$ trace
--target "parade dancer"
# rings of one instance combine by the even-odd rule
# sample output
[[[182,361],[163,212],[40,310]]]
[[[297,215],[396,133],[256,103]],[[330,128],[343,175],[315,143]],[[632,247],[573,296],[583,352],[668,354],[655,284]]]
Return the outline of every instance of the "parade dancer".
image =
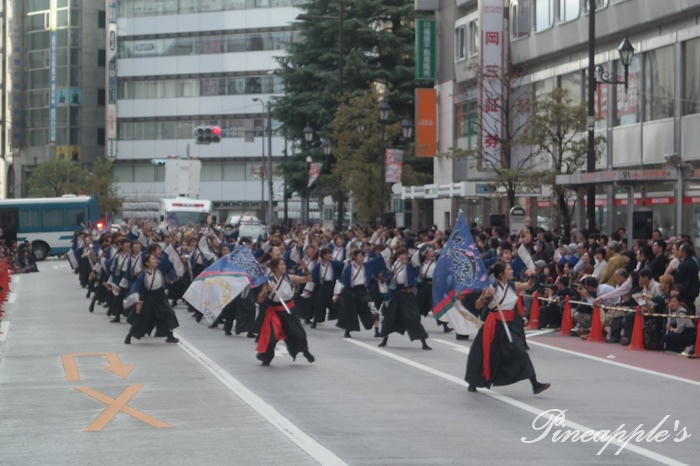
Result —
[[[537,381],[534,368],[527,352],[522,327],[515,322],[517,299],[517,291],[528,289],[532,287],[534,280],[512,284],[513,272],[511,266],[502,262],[494,264],[492,271],[496,282],[496,288],[490,287],[484,290],[475,305],[477,310],[487,309],[488,313],[485,323],[479,330],[468,356],[465,380],[469,383],[469,392],[476,392],[477,388],[489,388],[493,385],[499,386],[512,384],[521,380],[529,379],[532,385],[533,393],[537,395],[550,387],[550,383],[541,383]]]
[[[427,247],[423,255],[420,250],[415,253],[412,258],[412,265],[420,267],[417,279],[417,290],[416,301],[422,317],[426,317],[432,313],[433,301],[433,275],[435,270],[436,260],[436,255],[433,247]],[[453,329],[449,328],[447,322],[443,322],[438,319],[437,323],[442,326],[445,333],[450,333]]]
[[[316,264],[311,273],[314,286],[312,298],[313,316],[313,321],[310,328],[316,328],[316,324],[326,321],[326,311],[328,308],[328,320],[335,320],[337,317],[337,308],[336,304],[333,300],[336,278],[342,273],[343,263],[331,260],[332,253],[331,249],[325,247],[320,250],[320,259]]]
[[[261,361],[263,366],[268,366],[274,357],[274,352],[277,341],[284,340],[289,354],[294,361],[298,353],[302,353],[309,363],[315,362],[315,357],[308,351],[308,344],[305,331],[298,318],[287,310],[293,308],[293,285],[306,283],[310,278],[308,272],[305,277],[291,276],[286,273],[286,266],[284,260],[280,258],[270,260],[270,268],[271,272],[268,278],[269,282],[262,285],[257,299],[259,303],[267,301],[264,319],[256,349],[257,353],[256,358]]]
[[[153,255],[147,254],[143,259],[144,271],[134,282],[130,290],[129,295],[123,304],[124,308],[129,308],[133,306],[133,310],[128,315],[127,322],[132,325],[123,343],[131,345],[131,337],[138,339],[151,332],[154,326],[156,330],[156,337],[166,337],[166,343],[178,343],[179,341],[172,333],[179,325],[175,312],[169,304],[165,292],[165,277],[158,269],[158,259]]]
[[[358,249],[351,253],[352,261],[345,266],[339,281],[341,287],[335,295],[334,300],[341,296],[343,301],[336,326],[345,330],[344,338],[351,338],[350,331],[360,331],[359,319],[367,331],[376,324],[378,316],[371,311],[369,304],[368,285],[373,281],[375,276],[385,268],[384,258],[379,254],[369,262],[365,262],[365,251]],[[374,330],[378,335],[378,327]]]
[[[115,317],[109,323],[120,323],[120,317],[124,312],[123,305],[123,301],[130,287],[128,275],[130,271],[130,267],[131,255],[130,256],[131,241],[127,239],[121,239],[119,242],[119,251],[114,258],[112,263],[111,278],[110,285],[111,283],[113,297],[110,302],[108,314]]]
[[[395,261],[392,268],[392,277],[389,283],[390,298],[384,314],[381,328],[382,342],[378,345],[384,348],[387,344],[389,334],[395,332],[403,334],[407,331],[411,342],[418,339],[422,342],[422,350],[431,350],[426,341],[428,335],[420,322],[420,312],[417,305],[415,295],[416,271],[409,261],[407,248],[399,248],[395,254]]]

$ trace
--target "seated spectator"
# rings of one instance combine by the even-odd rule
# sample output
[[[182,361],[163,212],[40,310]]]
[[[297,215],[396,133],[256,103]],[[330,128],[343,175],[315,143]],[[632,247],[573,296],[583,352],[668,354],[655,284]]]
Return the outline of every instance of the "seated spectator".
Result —
[[[593,305],[599,305],[615,306],[628,300],[632,292],[634,283],[632,278],[626,268],[619,268],[612,277],[617,285],[613,290],[598,295],[593,301]],[[617,343],[621,342],[622,320],[624,312],[620,310],[615,310],[609,309],[605,311],[604,326],[607,333],[607,342]]]
[[[668,304],[669,314],[666,327],[666,333],[662,340],[663,347],[665,351],[670,351],[679,353],[684,352],[689,353],[695,350],[693,346],[696,339],[696,329],[692,321],[689,317],[690,313],[677,295],[672,295]]]
[[[569,287],[569,279],[566,277],[559,277],[554,285],[550,286],[545,286],[545,297],[554,300],[550,302],[544,302],[541,310],[539,323],[541,328],[560,328],[563,315],[564,302],[567,296],[571,299],[572,291]]]
[[[591,319],[593,311],[593,301],[599,296],[614,290],[612,286],[603,283],[599,283],[594,277],[585,277],[574,290],[580,295],[581,300],[590,303],[587,305],[578,305],[574,317],[577,324],[577,328],[576,332],[579,336],[587,338],[590,331]]]
[[[599,280],[603,273],[607,267],[606,252],[604,248],[596,248],[594,254],[594,258],[595,262],[594,269],[592,276],[598,280]]]

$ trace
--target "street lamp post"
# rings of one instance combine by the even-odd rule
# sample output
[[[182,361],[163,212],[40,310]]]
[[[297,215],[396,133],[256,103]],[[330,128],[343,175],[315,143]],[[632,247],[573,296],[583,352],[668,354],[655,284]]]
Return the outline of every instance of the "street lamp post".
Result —
[[[273,219],[273,199],[274,193],[273,184],[272,161],[272,138],[271,115],[271,110],[269,101],[267,104],[259,98],[253,98],[252,100],[256,102],[261,103],[266,121],[266,130],[264,131],[263,144],[263,166],[265,162],[265,152],[264,148],[265,144],[265,138],[267,138],[267,155],[268,153],[267,168],[263,173],[267,171],[268,189],[267,224],[271,224]],[[263,174],[263,191],[264,189],[265,176]]]
[[[344,0],[340,0],[338,7],[338,16],[320,15],[312,15],[303,13],[296,16],[296,20],[316,20],[320,19],[338,21],[339,25],[338,32],[338,98],[340,99],[344,91],[344,23],[345,17]],[[338,231],[342,231],[344,203],[343,202],[343,194],[340,181],[338,182],[337,191],[337,208],[338,214],[337,227]],[[328,167],[330,171],[331,165],[329,161]]]
[[[385,206],[386,176],[386,165],[385,154],[386,150],[385,145],[385,128],[388,121],[391,109],[389,105],[386,101],[382,100],[379,104],[379,115],[381,131],[380,136],[380,157],[379,159],[381,171],[381,175],[380,184],[381,188],[380,193],[380,224],[384,223]]]
[[[681,234],[683,225],[683,201],[682,203],[684,192],[684,178],[685,170],[694,168],[688,163],[683,161],[682,157],[676,153],[664,155],[665,162],[675,166],[677,172],[676,201],[675,199],[676,213],[676,234]]]
[[[624,78],[622,79],[615,75],[607,72],[599,65],[595,66],[595,24],[596,0],[588,0],[589,26],[588,57],[587,129],[587,149],[586,170],[589,174],[595,172],[596,159],[595,148],[595,106],[594,102],[597,85],[605,83],[618,85],[622,83],[627,91],[628,81],[628,68],[631,62],[634,50],[630,42],[625,37],[618,49],[620,60],[624,68]],[[590,183],[587,185],[586,204],[587,228],[592,231],[595,227],[595,184]]]
[[[306,205],[305,214],[302,218],[306,223],[308,225],[310,218],[310,179],[310,170],[311,164],[313,160],[311,156],[307,155],[305,159],[307,166],[307,177],[309,177],[307,181],[305,205]],[[303,132],[305,144],[308,147],[312,140],[314,134],[313,130],[308,122],[307,123],[302,132]]]

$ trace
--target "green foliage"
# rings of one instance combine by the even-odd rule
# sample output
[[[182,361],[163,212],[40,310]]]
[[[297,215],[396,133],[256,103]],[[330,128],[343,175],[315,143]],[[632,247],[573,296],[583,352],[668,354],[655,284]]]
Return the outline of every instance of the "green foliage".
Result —
[[[28,181],[29,195],[37,197],[57,197],[67,194],[76,194],[82,191],[88,174],[82,167],[67,160],[51,160],[51,161],[40,164],[32,173]]]
[[[580,170],[586,165],[588,146],[585,130],[587,121],[587,113],[586,102],[575,106],[567,90],[558,88],[532,104],[533,113],[522,142],[530,145],[535,153],[542,159],[543,168],[536,173],[541,184],[552,185],[557,212],[556,225],[562,225],[566,233],[570,231],[573,213],[567,203],[573,192],[568,187],[556,184],[556,176],[562,174],[572,174]],[[596,162],[600,157],[607,138],[598,135],[594,142]]]
[[[112,161],[97,160],[90,170],[84,168],[80,165],[66,160],[52,160],[41,164],[32,173],[28,181],[30,196],[41,197],[57,197],[67,194],[77,194],[82,193],[99,196],[102,213],[110,213],[121,209],[122,200],[118,194],[116,186],[111,177]]]
[[[285,83],[286,95],[274,98],[272,110],[275,118],[282,123],[280,131],[295,145],[295,153],[280,165],[290,191],[305,193],[307,180],[307,165],[304,159],[309,155],[316,161],[325,160],[324,171],[315,188],[319,196],[324,193],[339,194],[337,186],[346,186],[342,171],[333,168],[338,152],[348,152],[341,142],[332,137],[333,157],[326,160],[319,146],[318,140],[335,134],[334,123],[339,104],[345,98],[367,94],[369,90],[384,89],[386,98],[392,109],[392,124],[413,113],[413,96],[417,84],[414,80],[414,2],[410,0],[344,0],[343,43],[342,52],[339,46],[339,0],[317,0],[306,5],[306,14],[320,17],[295,24],[302,40],[287,45],[287,55],[278,58],[280,65],[279,74]],[[304,143],[303,128],[308,124],[314,129],[314,143]],[[343,55],[343,85],[340,87],[339,52]],[[427,162],[415,161],[419,167]],[[372,113],[377,114],[376,101]]]

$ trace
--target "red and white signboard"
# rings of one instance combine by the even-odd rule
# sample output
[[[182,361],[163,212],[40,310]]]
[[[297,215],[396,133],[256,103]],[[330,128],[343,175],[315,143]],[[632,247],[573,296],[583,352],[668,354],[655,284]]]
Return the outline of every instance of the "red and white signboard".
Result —
[[[483,159],[482,164],[487,168],[502,167],[502,152],[501,143],[503,130],[502,99],[504,90],[502,85],[504,76],[503,63],[504,22],[503,15],[504,2],[500,0],[481,0],[480,20],[481,30],[481,70],[482,74],[481,93],[481,143]]]

